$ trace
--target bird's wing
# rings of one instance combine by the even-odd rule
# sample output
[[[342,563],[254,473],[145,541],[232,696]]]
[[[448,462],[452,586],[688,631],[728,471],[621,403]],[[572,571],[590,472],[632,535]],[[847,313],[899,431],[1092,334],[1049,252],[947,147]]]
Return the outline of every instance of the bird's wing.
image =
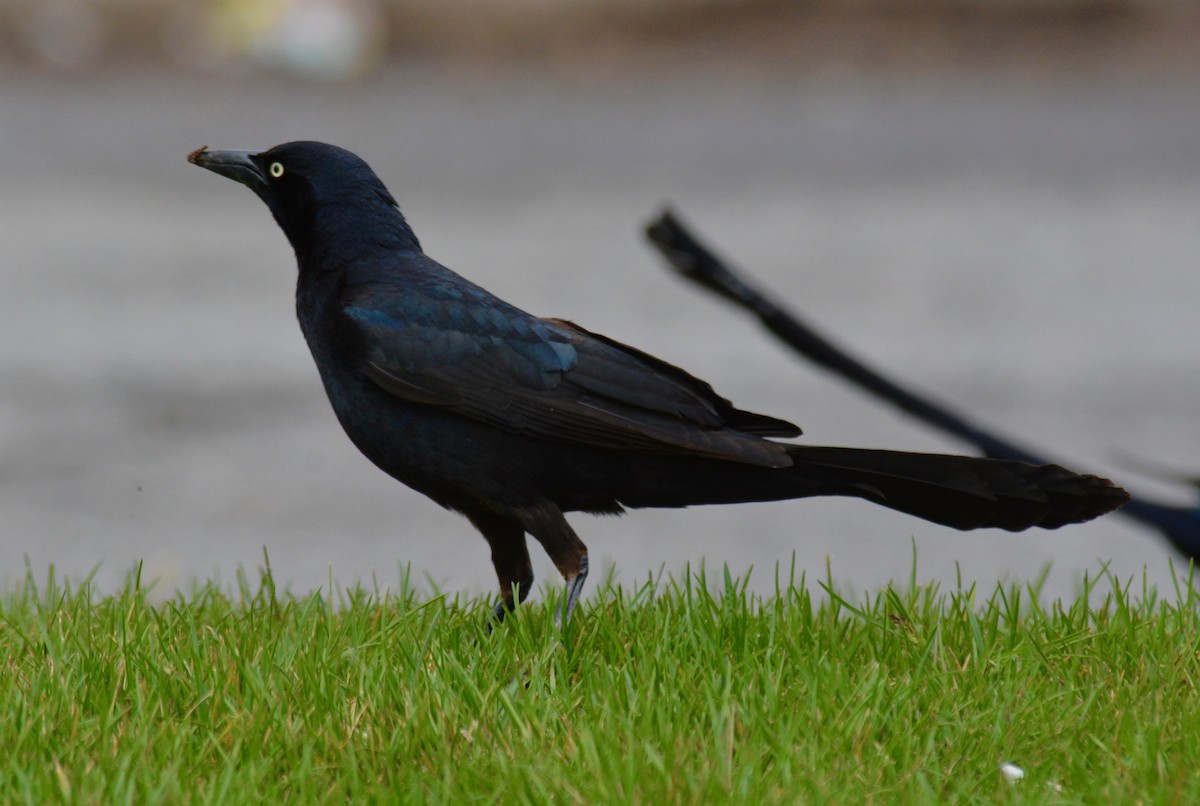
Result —
[[[794,437],[801,431],[789,422],[737,410],[706,383],[661,360],[562,320],[539,320],[470,285],[448,289],[406,288],[402,295],[362,285],[343,292],[343,309],[366,344],[366,375],[389,393],[410,402],[450,408],[463,415],[530,437],[600,448],[703,455],[764,466],[788,466],[791,462],[782,445],[764,440],[763,436]]]

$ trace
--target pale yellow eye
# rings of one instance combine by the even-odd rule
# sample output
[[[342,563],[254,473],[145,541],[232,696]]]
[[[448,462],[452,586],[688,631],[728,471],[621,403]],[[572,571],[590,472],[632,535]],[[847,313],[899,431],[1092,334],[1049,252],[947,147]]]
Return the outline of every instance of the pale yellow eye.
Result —
[[[284,166],[279,162],[273,162],[269,167],[269,171],[271,176],[278,179],[284,174]]]

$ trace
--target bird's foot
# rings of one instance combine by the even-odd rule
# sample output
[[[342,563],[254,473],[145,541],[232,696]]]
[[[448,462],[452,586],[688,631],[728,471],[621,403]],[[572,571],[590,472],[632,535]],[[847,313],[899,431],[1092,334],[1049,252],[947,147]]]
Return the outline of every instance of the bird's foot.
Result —
[[[566,594],[561,611],[555,618],[556,625],[565,630],[570,621],[570,617],[580,598],[588,573],[588,559],[586,553],[579,562],[579,570],[575,577],[567,581]]]

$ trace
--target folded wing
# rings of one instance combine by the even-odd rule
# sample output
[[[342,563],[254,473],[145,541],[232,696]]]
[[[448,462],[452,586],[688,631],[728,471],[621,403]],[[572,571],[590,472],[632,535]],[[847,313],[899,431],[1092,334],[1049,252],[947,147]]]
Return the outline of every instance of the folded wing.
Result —
[[[697,455],[761,466],[784,467],[792,463],[785,446],[762,438],[799,436],[800,429],[785,421],[736,409],[704,382],[666,362],[563,320],[537,319],[476,288],[443,290],[419,286],[406,288],[404,295],[375,293],[368,285],[343,293],[343,309],[368,346],[367,376],[385,391],[409,402],[450,408],[459,414],[521,435],[597,448]]]

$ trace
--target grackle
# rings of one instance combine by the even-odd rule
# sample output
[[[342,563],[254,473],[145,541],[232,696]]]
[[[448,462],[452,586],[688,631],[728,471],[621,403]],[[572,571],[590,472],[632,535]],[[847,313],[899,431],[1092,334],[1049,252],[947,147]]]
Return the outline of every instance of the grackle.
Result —
[[[426,256],[391,194],[364,161],[344,149],[316,142],[292,142],[259,153],[197,149],[188,161],[246,185],[264,201],[295,250],[298,266],[297,315],[335,413],[353,444],[384,472],[470,520],[488,542],[501,591],[497,620],[527,596],[533,580],[525,534],[540,542],[568,584],[562,617],[568,620],[588,574],[588,550],[564,518],[565,511],[618,515],[626,507],[677,507],[826,496],[853,496],[958,529],[1054,527],[1093,519],[1124,504],[1129,494],[1107,480],[1055,466],[957,456],[804,445],[777,441],[800,436],[800,429],[786,421],[737,409],[704,382],[655,357],[561,319],[539,319],[492,295]]]

